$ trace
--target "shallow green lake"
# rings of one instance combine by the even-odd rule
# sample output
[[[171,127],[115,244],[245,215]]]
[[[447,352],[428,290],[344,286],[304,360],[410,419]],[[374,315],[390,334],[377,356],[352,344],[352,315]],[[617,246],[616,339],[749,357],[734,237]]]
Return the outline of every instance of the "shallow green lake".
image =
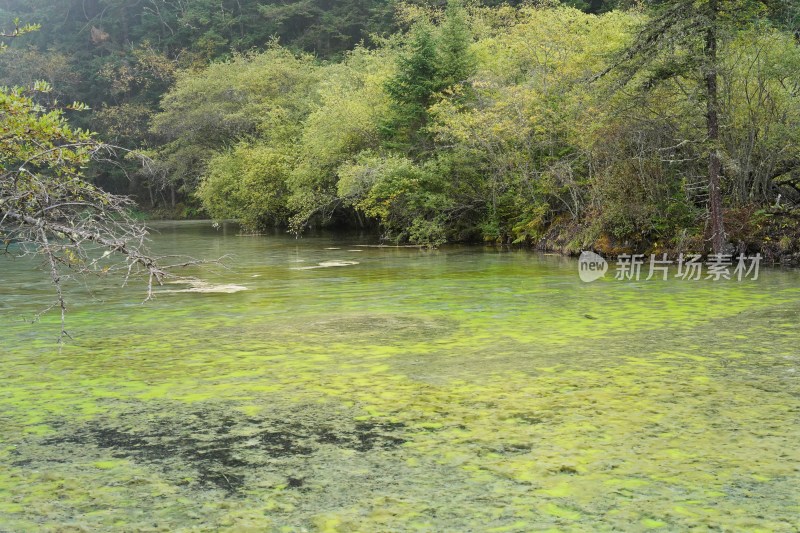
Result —
[[[23,261],[0,261],[0,323],[2,330],[0,412],[0,530],[5,531],[206,531],[543,531],[663,530],[800,531],[800,273],[763,269],[758,281],[579,281],[576,261],[524,251],[477,247],[447,247],[437,251],[356,246],[372,240],[341,236],[311,236],[298,240],[285,236],[240,237],[232,224],[215,230],[207,223],[157,224],[154,249],[208,258],[232,253],[227,269],[196,270],[209,284],[239,284],[248,290],[234,293],[179,292],[187,285],[167,285],[154,301],[142,306],[143,287],[97,287],[92,298],[74,293],[67,327],[75,339],[59,351],[55,315],[34,326],[23,321],[50,302],[52,287]],[[336,261],[356,263],[324,268],[303,268]]]

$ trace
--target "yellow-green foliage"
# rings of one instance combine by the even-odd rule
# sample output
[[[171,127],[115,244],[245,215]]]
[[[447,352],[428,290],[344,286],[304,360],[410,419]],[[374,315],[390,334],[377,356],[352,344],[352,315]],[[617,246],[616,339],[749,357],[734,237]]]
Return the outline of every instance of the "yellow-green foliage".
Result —
[[[795,39],[787,33],[768,28],[758,28],[744,33],[731,43],[724,70],[726,107],[731,123],[726,145],[725,170],[732,182],[732,193],[738,201],[746,201],[754,195],[770,195],[777,168],[784,167],[784,172],[789,169],[780,161],[800,158],[800,106],[798,102],[798,81],[800,77],[800,53]],[[753,165],[754,160],[762,161],[762,165]]]
[[[276,45],[263,52],[235,56],[229,61],[214,63],[202,71],[185,71],[179,74],[175,85],[162,101],[164,111],[153,119],[153,131],[171,141],[159,149],[159,156],[174,180],[191,190],[195,187],[208,162],[215,153],[237,143],[255,137],[279,150],[290,150],[301,131],[300,123],[311,110],[314,100],[318,73],[310,56],[298,56]],[[223,209],[206,206],[217,213]]]
[[[46,110],[39,105],[21,87],[12,89],[0,87],[0,116],[3,134],[0,138],[0,172],[15,172],[19,166],[31,164],[51,172],[55,178],[70,175],[87,165],[90,157],[89,152],[93,147],[94,137],[89,131],[71,128],[67,122],[62,109]],[[30,187],[40,187],[34,176],[30,172],[22,174],[21,181],[31,181]],[[49,86],[45,83],[40,84],[42,92],[49,92]],[[10,179],[4,174],[3,179]],[[10,192],[3,189],[2,193]]]
[[[241,143],[229,151],[214,156],[209,163],[206,177],[201,183],[197,193],[211,215],[218,218],[237,218],[248,228],[255,229],[284,221],[286,214],[286,183],[292,168],[292,155],[265,144],[254,145]]]
[[[386,231],[386,236],[395,240],[409,240],[420,243],[436,245],[446,241],[446,230],[443,226],[447,211],[452,205],[445,194],[446,186],[438,176],[435,168],[426,168],[416,164],[409,158],[397,156],[380,157],[373,154],[365,153],[354,162],[339,167],[338,196],[368,217],[373,217],[381,221]]]
[[[270,136],[272,127],[288,119],[302,118],[313,101],[313,89],[316,83],[316,73],[311,56],[296,56],[284,48],[272,46],[266,52],[238,55],[229,61],[213,63],[203,71],[185,71],[179,74],[175,86],[163,99],[165,111],[157,116],[153,123],[154,131],[171,136],[188,135],[200,142],[235,141],[239,136],[256,133],[260,130]]]
[[[597,16],[549,2],[534,6],[465,9],[454,0],[443,10],[407,6],[400,15],[410,32],[386,39],[374,50],[358,47],[339,62],[323,64],[274,45],[265,52],[240,56],[202,71],[183,72],[163,102],[165,110],[154,121],[154,130],[173,140],[161,152],[173,174],[183,176],[188,191],[201,174],[209,183],[199,193],[207,210],[218,217],[244,217],[249,225],[289,222],[295,231],[334,218],[381,226],[387,236],[421,242],[474,239],[523,242],[539,240],[558,224],[645,247],[654,242],[668,243],[701,223],[707,200],[707,132],[703,78],[690,66],[699,60],[693,39],[656,49],[641,69],[624,69],[619,63],[639,32],[653,22],[645,10],[616,10]],[[722,130],[718,148],[723,157],[725,202],[730,206],[769,201],[781,183],[790,181],[800,150],[800,104],[796,97],[800,52],[791,35],[763,24],[732,27],[720,40],[719,90]],[[221,178],[222,167],[234,168],[229,148],[243,142],[239,157],[262,157],[251,148],[260,144],[284,155],[280,172],[261,179],[277,188],[262,209],[264,189],[241,188],[236,206],[247,205],[247,216],[210,191],[235,178],[238,167]],[[424,177],[399,180],[392,173],[401,164]],[[784,196],[797,194],[790,185],[781,190]],[[206,171],[204,166],[218,152],[213,166]],[[263,166],[244,164],[254,173]]]
[[[305,157],[326,168],[334,167],[364,149],[378,145],[380,138],[378,127],[381,120],[389,110],[389,100],[383,89],[383,85],[393,70],[392,55],[388,50],[369,51],[363,48],[358,48],[345,58],[342,63],[325,66],[320,69],[321,82],[318,88],[319,103],[305,121],[303,132],[302,147]]]
[[[507,236],[513,239],[535,238],[545,228],[553,213],[565,211],[577,219],[582,214],[589,162],[596,137],[594,133],[609,111],[606,79],[590,84],[592,76],[607,67],[609,58],[631,39],[631,31],[640,18],[632,13],[611,13],[598,18],[570,8],[522,8],[511,23],[503,18],[491,34],[474,45],[480,68],[471,81],[476,100],[465,105],[444,99],[432,109],[438,122],[433,126],[443,144],[455,142],[472,153],[486,168],[488,194],[497,199],[486,230],[491,237]]]
[[[383,118],[389,111],[389,100],[383,89],[385,81],[393,70],[392,55],[389,50],[370,51],[359,47],[347,56],[342,63],[321,67],[321,77],[324,81],[318,86],[319,103],[305,120],[299,147],[298,163],[288,183],[292,193],[288,204],[295,213],[296,224],[303,226],[320,207],[336,201],[336,187],[338,167],[347,163],[360,152],[380,144],[380,125]]]

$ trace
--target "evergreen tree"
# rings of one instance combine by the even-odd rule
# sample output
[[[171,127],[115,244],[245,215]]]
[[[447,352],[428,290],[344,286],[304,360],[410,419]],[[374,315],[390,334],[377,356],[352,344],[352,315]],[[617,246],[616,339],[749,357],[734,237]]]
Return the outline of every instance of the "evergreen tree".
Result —
[[[434,95],[444,88],[439,75],[437,48],[432,26],[426,22],[419,22],[412,28],[408,49],[398,57],[397,72],[386,84],[386,90],[394,103],[393,115],[384,129],[385,135],[394,141],[413,142],[415,136],[427,123],[427,109],[433,102]]]
[[[475,70],[476,63],[474,55],[470,51],[472,37],[466,11],[460,0],[449,0],[445,14],[445,18],[442,26],[439,40],[440,70],[439,74],[442,84],[445,88],[464,83]]]
[[[632,46],[627,49],[619,63],[604,73],[616,68],[624,70],[628,82],[638,74],[647,74],[643,88],[648,89],[665,80],[680,77],[694,78],[701,85],[705,104],[706,141],[708,164],[709,217],[711,228],[711,242],[714,253],[722,253],[728,244],[723,220],[722,149],[720,142],[720,107],[718,81],[719,75],[719,51],[721,44],[747,26],[766,19],[769,4],[760,0],[651,0],[650,5],[652,15]]]
[[[428,145],[430,140],[424,130],[428,120],[428,108],[435,103],[437,96],[450,87],[464,83],[475,70],[475,59],[469,49],[472,40],[466,12],[460,0],[449,0],[442,25],[438,29],[427,22],[418,22],[412,29],[407,51],[398,58],[397,73],[386,85],[387,92],[395,103],[395,115],[386,130],[391,137],[415,144]]]

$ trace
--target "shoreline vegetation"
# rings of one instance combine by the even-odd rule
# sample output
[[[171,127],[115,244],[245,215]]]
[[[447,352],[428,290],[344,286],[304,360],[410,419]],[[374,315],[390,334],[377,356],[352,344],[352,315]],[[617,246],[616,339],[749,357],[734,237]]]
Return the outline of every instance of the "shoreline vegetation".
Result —
[[[726,212],[726,224],[737,231],[728,233],[734,246],[729,253],[735,256],[742,254],[760,254],[765,264],[781,265],[795,267],[800,266],[800,255],[798,243],[800,239],[800,210],[774,209],[755,214],[744,213],[749,216],[744,224],[736,225],[734,217],[739,212]],[[697,253],[708,249],[702,238],[702,228],[698,228],[695,236],[682,239],[672,247],[657,242],[643,243],[635,247],[629,242],[621,242],[608,235],[601,235],[592,241],[576,240],[576,235],[580,235],[585,229],[575,225],[551,226],[542,238],[534,242],[515,243],[489,240],[453,241],[446,244],[491,245],[511,246],[576,258],[584,251],[592,251],[606,258],[615,258],[623,254],[667,254],[668,259],[676,259],[680,254]],[[202,215],[189,218],[168,210],[164,210],[154,214],[144,211],[139,212],[139,216],[148,221],[203,220],[213,223],[212,219]],[[378,227],[367,228],[381,244],[355,245],[359,247],[429,248],[431,244],[413,244],[382,241]],[[289,228],[285,226],[256,230],[243,230],[239,235],[249,237],[270,235],[290,232]],[[341,229],[347,231],[355,229],[346,227]]]
[[[610,257],[623,253],[760,253],[768,263],[800,263],[800,75],[799,12],[792,2],[670,0],[665,2],[535,2],[531,4],[468,4],[451,0],[447,4],[366,2],[362,9],[330,12],[316,3],[277,5],[240,1],[221,22],[207,1],[158,15],[117,4],[89,13],[90,36],[78,30],[88,24],[76,10],[40,12],[38,3],[10,2],[0,21],[16,14],[46,29],[13,41],[1,56],[0,84],[24,86],[48,72],[51,91],[30,96],[45,107],[58,99],[86,101],[91,109],[66,113],[69,120],[94,132],[111,144],[139,150],[148,156],[114,163],[94,162],[85,177],[107,191],[135,196],[144,211],[156,217],[238,219],[252,233],[279,226],[298,234],[313,226],[376,231],[380,242],[429,246],[457,242],[513,244],[572,255],[588,249]]]

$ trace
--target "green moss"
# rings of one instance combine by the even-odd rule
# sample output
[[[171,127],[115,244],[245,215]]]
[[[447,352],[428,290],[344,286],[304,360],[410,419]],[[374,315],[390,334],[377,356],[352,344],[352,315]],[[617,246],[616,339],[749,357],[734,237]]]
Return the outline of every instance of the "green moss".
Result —
[[[75,309],[69,320],[78,341],[59,350],[48,343],[30,342],[31,326],[9,322],[4,348],[0,440],[0,523],[12,530],[56,529],[70,523],[93,531],[114,528],[145,529],[155,522],[166,528],[364,531],[467,529],[506,531],[559,529],[709,529],[791,531],[799,528],[797,423],[796,328],[775,328],[800,312],[794,273],[764,272],[757,285],[666,282],[580,284],[572,263],[556,258],[455,249],[428,256],[409,249],[364,249],[357,269],[334,273],[289,271],[285,258],[296,253],[312,262],[349,257],[316,239],[282,242],[265,257],[261,241],[239,239],[231,250],[246,258],[240,278],[209,281],[251,284],[250,290],[234,295],[166,294],[148,308],[111,303],[107,315],[93,309]]]
[[[96,468],[103,470],[108,470],[113,469],[119,467],[123,465],[123,463],[119,461],[95,461],[92,465]]]
[[[648,529],[656,529],[668,526],[666,522],[659,520],[648,518],[644,518],[641,522],[644,527]]]

